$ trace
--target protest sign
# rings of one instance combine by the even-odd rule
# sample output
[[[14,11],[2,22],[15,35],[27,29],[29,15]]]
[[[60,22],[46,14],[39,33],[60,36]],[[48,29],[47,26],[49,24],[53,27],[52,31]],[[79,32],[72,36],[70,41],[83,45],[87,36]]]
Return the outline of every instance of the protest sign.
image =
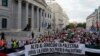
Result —
[[[78,44],[64,43],[36,43],[34,44],[25,46],[25,56],[38,55],[38,54],[47,53],[55,53],[53,52],[62,53],[68,53],[81,54],[85,54],[85,51],[82,49],[85,48],[84,44]]]

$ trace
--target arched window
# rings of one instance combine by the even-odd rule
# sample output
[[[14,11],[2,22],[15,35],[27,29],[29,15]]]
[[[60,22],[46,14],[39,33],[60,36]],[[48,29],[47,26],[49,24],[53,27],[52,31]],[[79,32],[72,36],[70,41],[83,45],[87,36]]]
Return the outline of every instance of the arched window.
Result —
[[[2,18],[2,28],[7,28],[7,19],[6,18]]]
[[[8,0],[2,0],[2,6],[6,6],[7,8],[8,4]]]

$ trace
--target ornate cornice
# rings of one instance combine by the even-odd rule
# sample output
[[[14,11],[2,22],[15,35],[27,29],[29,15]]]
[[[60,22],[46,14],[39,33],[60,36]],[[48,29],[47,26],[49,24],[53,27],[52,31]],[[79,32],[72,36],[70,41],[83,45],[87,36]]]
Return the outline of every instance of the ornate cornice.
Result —
[[[33,0],[41,4],[46,7],[47,5],[45,1],[46,0]]]

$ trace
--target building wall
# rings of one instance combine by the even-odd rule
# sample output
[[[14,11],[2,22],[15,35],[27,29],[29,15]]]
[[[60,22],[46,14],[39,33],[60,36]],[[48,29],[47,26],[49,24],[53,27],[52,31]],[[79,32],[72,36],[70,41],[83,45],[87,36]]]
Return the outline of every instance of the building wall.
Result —
[[[64,22],[63,28],[65,28],[69,23],[69,19],[67,15],[67,13],[66,15],[63,11],[63,22],[64,20],[63,24]]]
[[[49,5],[51,9],[54,13],[54,17],[55,21],[54,24],[55,22],[55,29],[61,29],[63,27],[60,25],[63,25],[63,21],[62,17],[63,19],[62,13],[63,11],[61,7],[59,7],[61,6],[56,3],[53,3],[49,4]]]
[[[13,16],[11,15],[13,15],[12,11],[13,9],[12,8],[13,4],[12,6],[12,0],[8,0],[8,7],[6,7],[2,6],[2,0],[0,0],[1,4],[0,2],[0,20],[2,20],[2,18],[7,18],[7,29],[5,30],[9,30],[12,29],[14,25],[12,24],[13,20]],[[1,26],[0,25],[0,29],[2,29],[3,30]],[[15,23],[15,25],[16,25],[16,24]]]
[[[67,15],[63,12],[63,10],[59,4],[55,2],[50,2],[52,3],[48,3],[49,6],[53,12],[54,16],[54,20],[53,20],[55,25],[55,29],[62,29],[66,26],[64,25],[67,25],[68,19]]]
[[[93,23],[93,18],[90,18],[88,19],[87,19],[86,23],[87,21],[86,26],[87,28],[85,29],[90,30],[91,27]]]
[[[94,26],[95,30],[97,30],[97,24],[99,28],[100,26],[100,19],[99,21],[100,18],[98,16],[98,9],[95,9],[95,11],[87,17],[86,22],[86,29],[89,30],[91,29],[91,26]]]
[[[29,31],[32,32],[32,31],[38,35],[43,33],[40,32],[44,32],[46,28],[46,31],[48,26],[47,24],[46,27],[42,27],[44,26],[41,24],[46,22],[50,24],[52,23],[52,17],[53,19],[52,15],[53,16],[51,11],[48,9],[46,4],[45,1],[40,0],[42,1],[38,0],[23,0],[21,5],[22,5],[21,9],[22,8],[21,14],[22,12],[21,16],[22,14],[20,21],[21,19],[21,23],[19,22],[18,15],[18,1],[21,1],[19,0],[8,0],[8,7],[4,7],[1,5],[2,3],[1,4],[2,0],[0,0],[0,32],[4,31],[7,32],[8,31],[9,32],[19,32],[17,33],[21,32],[20,33],[22,32],[23,34],[22,30],[27,26],[28,22],[28,18],[32,18],[31,19],[31,23],[32,25],[30,26],[34,26],[30,28],[34,28]],[[2,18],[7,18],[7,29],[2,29],[1,26]],[[28,17],[26,20],[27,13],[26,15],[26,3],[28,3],[29,4],[28,9]],[[51,18],[47,16],[45,18],[45,14],[48,15],[48,14],[51,15]],[[19,26],[17,25],[21,24],[20,28],[22,29],[19,31],[18,31],[19,27],[18,29]],[[33,11],[33,18],[32,15],[32,7],[31,6],[35,7],[33,9],[34,13]],[[38,7],[39,11],[37,13],[37,9]],[[39,28],[40,26],[40,30],[39,32]]]
[[[7,25],[7,29],[12,30],[14,29],[14,30],[17,30],[17,28],[19,23],[18,23],[18,2],[16,0],[8,0],[8,3],[9,4],[8,7],[3,7],[3,6],[1,6],[1,2],[2,0],[0,0],[0,18],[2,18],[2,17],[6,17],[8,21],[7,23],[9,24]],[[48,14],[48,9],[46,9],[46,3],[44,3],[44,1],[34,0],[34,1],[31,1],[31,0],[25,0],[28,1],[30,4],[34,4],[34,6],[36,6],[44,10],[45,13],[46,12]],[[25,3],[22,3],[22,17],[21,17],[21,24],[22,26],[21,26],[22,29],[24,29],[27,23],[27,20],[25,18],[26,18],[26,14],[25,14],[26,13],[26,4]],[[28,12],[29,12],[28,17],[31,18],[31,8],[30,7]],[[35,15],[36,14],[36,11],[34,9],[35,13],[34,13],[34,16],[37,16],[37,15]],[[0,26],[0,29],[1,29],[1,26]],[[51,14],[50,12],[49,14]],[[36,17],[34,17],[35,19]],[[24,1],[25,2],[25,1]],[[42,4],[42,5],[41,4]],[[47,12],[46,11],[47,11]],[[13,24],[14,23],[14,24]]]
[[[100,29],[100,5],[98,9],[98,13],[99,25],[99,31]]]

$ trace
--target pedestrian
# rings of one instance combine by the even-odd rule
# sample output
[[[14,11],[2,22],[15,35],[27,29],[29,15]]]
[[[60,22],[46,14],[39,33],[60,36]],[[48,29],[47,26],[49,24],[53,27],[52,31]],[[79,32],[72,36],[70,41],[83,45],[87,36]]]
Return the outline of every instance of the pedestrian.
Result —
[[[15,38],[13,41],[12,39],[12,47],[13,49],[17,49],[18,47],[19,46],[17,41],[16,40]]]
[[[0,39],[0,48],[1,50],[3,47],[3,50],[6,44],[5,40],[4,39]]]

